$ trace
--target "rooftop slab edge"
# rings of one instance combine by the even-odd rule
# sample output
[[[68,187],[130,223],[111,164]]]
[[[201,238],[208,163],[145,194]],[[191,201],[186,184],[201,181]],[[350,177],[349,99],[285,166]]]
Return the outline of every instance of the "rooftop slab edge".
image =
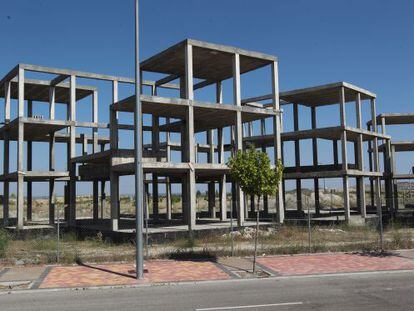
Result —
[[[236,54],[243,56],[261,59],[270,61],[268,62],[278,61],[278,58],[276,56],[259,52],[238,48],[233,46],[217,44],[199,40],[187,38],[161,51],[156,54],[149,57],[141,62],[141,66],[145,67],[149,63],[154,60],[161,57],[169,52],[182,47],[189,45],[196,47],[219,51],[227,53]]]
[[[331,83],[322,85],[304,88],[296,89],[288,91],[280,92],[280,97],[287,96],[289,96],[299,94],[310,93],[318,91],[327,90],[342,87],[344,87],[366,95],[372,98],[376,98],[376,94],[352,84],[347,82],[341,81],[339,82]]]
[[[64,75],[74,75],[80,78],[100,80],[117,81],[122,83],[135,84],[135,79],[133,78],[111,75],[95,73],[91,72],[83,71],[68,69],[53,67],[43,66],[31,64],[20,63],[14,67],[14,68],[4,75],[0,83],[2,86],[5,82],[14,78],[18,73],[19,68],[29,71],[49,74]],[[156,82],[152,81],[143,80],[143,84],[148,85],[152,85]]]

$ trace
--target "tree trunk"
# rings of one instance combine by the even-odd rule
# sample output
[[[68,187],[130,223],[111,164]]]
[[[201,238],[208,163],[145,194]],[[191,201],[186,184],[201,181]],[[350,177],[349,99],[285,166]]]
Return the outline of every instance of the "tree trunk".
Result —
[[[260,200],[260,196],[258,196],[257,206],[256,211],[256,226],[255,241],[254,250],[253,269],[253,274],[257,273],[256,272],[256,267],[257,249],[258,242],[259,228],[259,214]]]

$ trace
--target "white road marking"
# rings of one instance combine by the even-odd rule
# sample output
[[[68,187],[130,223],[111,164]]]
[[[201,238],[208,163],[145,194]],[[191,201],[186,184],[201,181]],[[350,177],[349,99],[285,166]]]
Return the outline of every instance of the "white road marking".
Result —
[[[203,308],[195,309],[195,311],[205,311],[224,310],[245,309],[256,308],[261,308],[275,306],[284,306],[297,305],[301,305],[304,303],[302,302],[288,302],[286,303],[281,303],[267,304],[253,305],[235,306],[219,307],[207,308]]]

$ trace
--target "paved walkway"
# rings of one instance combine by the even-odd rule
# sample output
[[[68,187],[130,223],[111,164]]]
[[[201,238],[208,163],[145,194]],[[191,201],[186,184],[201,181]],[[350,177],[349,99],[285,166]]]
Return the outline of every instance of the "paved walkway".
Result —
[[[279,275],[289,276],[290,275],[307,275],[318,274],[339,273],[371,271],[400,270],[414,269],[414,260],[402,257],[398,255],[377,255],[356,253],[354,254],[326,254],[304,255],[289,256],[263,257],[258,259],[258,263],[270,269]]]
[[[65,288],[126,285],[193,281],[222,280],[233,278],[248,278],[255,277],[250,273],[251,265],[251,258],[239,258],[219,258],[216,262],[196,260],[152,260],[145,263],[145,279],[138,281],[134,278],[136,268],[131,264],[110,264],[66,266],[20,267],[0,268],[0,290],[39,288]],[[342,253],[302,255],[271,256],[258,258],[259,270],[258,277],[267,277],[337,273],[371,271],[398,270],[414,270],[414,249],[386,255],[355,253],[346,254]]]

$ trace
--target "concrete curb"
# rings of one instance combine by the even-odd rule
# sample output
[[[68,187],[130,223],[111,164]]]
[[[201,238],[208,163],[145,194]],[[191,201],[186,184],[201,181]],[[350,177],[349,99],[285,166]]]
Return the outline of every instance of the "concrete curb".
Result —
[[[338,277],[363,275],[367,275],[401,273],[414,273],[414,270],[383,270],[379,271],[374,271],[352,272],[341,273],[321,274],[305,275],[277,276],[266,278],[255,278],[215,280],[193,281],[154,283],[148,283],[129,285],[98,286],[82,287],[58,288],[32,289],[20,290],[0,291],[0,296],[4,295],[15,294],[46,293],[47,292],[72,291],[101,290],[131,288],[145,288],[149,287],[174,286],[191,286],[201,284],[212,284],[226,282],[246,282],[259,281],[284,280],[306,278],[315,278]]]

